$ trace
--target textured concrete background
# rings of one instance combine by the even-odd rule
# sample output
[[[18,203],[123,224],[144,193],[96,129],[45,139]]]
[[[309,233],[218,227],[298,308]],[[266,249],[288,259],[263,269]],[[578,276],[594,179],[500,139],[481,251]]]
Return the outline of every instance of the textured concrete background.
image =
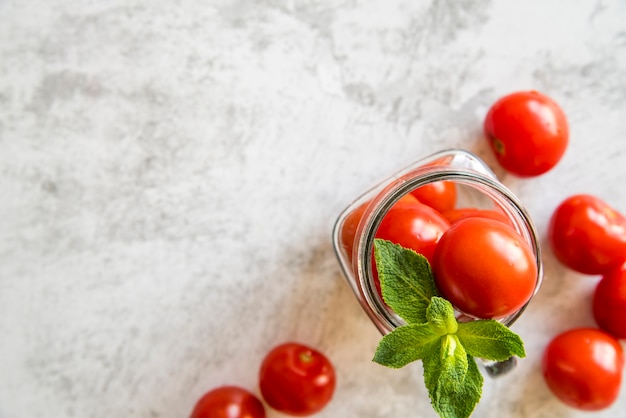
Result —
[[[418,364],[402,370],[388,370],[370,362],[380,335],[359,308],[342,276],[331,247],[330,234],[335,217],[351,200],[374,183],[415,160],[442,148],[462,147],[480,154],[527,206],[543,236],[551,211],[566,195],[590,191],[626,213],[626,2],[620,1],[304,1],[0,0],[0,407],[0,417],[107,417],[167,418],[187,416],[200,394],[226,382],[257,391],[256,373],[264,353],[277,343],[296,339],[325,351],[336,365],[339,379],[335,399],[319,417],[433,417]],[[476,417],[625,417],[626,387],[613,408],[590,416],[567,408],[553,398],[540,377],[539,361],[543,347],[557,331],[590,324],[589,297],[597,278],[582,277],[560,266],[545,246],[546,280],[541,292],[514,329],[525,338],[529,355],[513,374],[487,383]],[[502,94],[533,87],[554,97],[567,113],[571,126],[571,146],[558,167],[542,177],[523,180],[503,173],[486,148],[480,127],[489,105]]]

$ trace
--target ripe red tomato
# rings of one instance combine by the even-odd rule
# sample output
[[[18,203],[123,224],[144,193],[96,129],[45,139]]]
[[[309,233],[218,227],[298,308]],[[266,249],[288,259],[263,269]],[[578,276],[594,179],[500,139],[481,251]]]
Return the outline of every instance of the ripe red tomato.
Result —
[[[376,238],[384,239],[413,250],[422,255],[432,264],[435,248],[443,233],[449,228],[449,224],[440,213],[431,207],[417,201],[413,202],[407,199],[397,203],[389,210],[383,219],[376,233]],[[373,254],[372,253],[373,279],[378,294],[382,299],[382,292]]]
[[[214,389],[208,392],[199,399],[192,412],[191,418],[266,418],[264,406],[258,398],[248,391],[240,387],[234,386],[223,386]]]
[[[359,206],[350,213],[347,216],[342,226],[341,233],[341,241],[347,255],[351,259],[353,255],[353,250],[356,243],[355,242],[356,234],[358,226],[366,210],[371,202],[367,201]],[[418,203],[418,200],[410,194],[405,194],[395,205],[407,203]]]
[[[459,208],[455,209],[449,210],[442,213],[443,217],[448,220],[451,225],[458,221],[470,217],[480,217],[492,219],[497,220],[506,224],[512,226],[511,221],[504,213],[494,210],[483,209],[473,208]]]
[[[542,368],[544,379],[554,395],[566,404],[577,409],[591,411],[603,409],[611,405],[618,396],[622,377],[624,362],[623,349],[617,340],[608,334],[597,329],[585,328],[578,328],[559,334],[549,343],[544,352],[542,364]]]
[[[617,338],[626,339],[626,263],[619,267],[605,274],[599,282],[595,290],[593,300],[593,315],[599,327]]]
[[[443,234],[449,227],[449,223],[444,219],[440,213],[431,207],[418,202],[399,202],[389,210],[383,219],[376,233],[376,238],[385,239],[420,253],[432,263],[433,256],[437,243]]]
[[[557,258],[568,267],[581,273],[593,275],[602,273],[618,266],[626,257],[626,218],[597,197],[582,194],[569,197],[558,206],[552,215],[549,227],[549,239],[553,250]]]
[[[531,248],[513,228],[499,221],[478,217],[469,217],[455,223],[443,234],[435,250],[432,268],[436,284],[443,297],[447,299],[460,311],[474,317],[489,319],[502,318],[514,313],[523,307],[533,295],[537,281],[538,270],[535,257]]]
[[[357,229],[360,222],[370,202],[369,201],[362,204],[348,214],[341,228],[341,242],[346,254],[350,260],[352,259]]]
[[[411,193],[418,201],[431,207],[440,212],[442,212],[453,209],[456,204],[457,193],[455,183],[450,181],[437,181],[414,189]]]
[[[568,125],[565,115],[557,103],[545,95],[535,91],[521,91],[502,97],[491,107],[484,121],[484,131],[490,145],[502,167],[511,172],[520,176],[535,176],[544,173],[552,168],[560,161],[568,145],[569,132]]]
[[[286,414],[297,416],[306,416],[321,411],[330,401],[334,393],[336,382],[334,367],[325,355],[318,351],[299,343],[289,342],[276,347],[267,354],[262,363],[260,371],[260,389],[263,396],[268,405],[277,410]]]

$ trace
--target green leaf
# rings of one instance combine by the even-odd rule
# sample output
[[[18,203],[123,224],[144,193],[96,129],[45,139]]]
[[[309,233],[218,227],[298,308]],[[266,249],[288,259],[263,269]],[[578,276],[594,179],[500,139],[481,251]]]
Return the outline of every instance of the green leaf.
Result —
[[[453,335],[447,335],[441,339],[441,351],[440,356],[441,366],[441,374],[439,380],[439,384],[445,384],[446,387],[457,388],[461,386],[468,368],[467,355],[465,349],[460,343],[457,337]]]
[[[374,250],[376,266],[381,284],[383,299],[394,311],[408,323],[426,323],[426,310],[432,297],[437,295],[436,289],[431,268],[426,258],[411,250],[385,240],[375,239],[374,244]]]
[[[466,353],[456,336],[448,335],[441,338],[441,343],[433,349],[430,355],[423,359],[424,371],[424,379],[434,410],[443,418],[464,418],[469,417],[480,399],[482,392],[483,379],[473,358]]]
[[[458,324],[457,336],[468,353],[472,356],[490,360],[501,361],[508,359],[512,356],[525,357],[525,351],[522,339],[512,331],[501,323],[494,320],[477,320]]]
[[[490,360],[503,361],[515,355],[521,357],[526,356],[521,338],[499,322],[491,320],[479,320],[460,324],[456,319],[454,309],[450,302],[438,296],[430,266],[427,260],[413,251],[387,241],[376,239],[374,243],[376,266],[378,270],[384,300],[408,324],[395,329],[381,340],[374,357],[373,361],[389,367],[398,368],[419,359],[423,361],[425,382],[433,408],[443,418],[468,418],[481,398],[483,379],[473,357],[478,357]]]
[[[445,299],[440,297],[435,296],[431,298],[431,302],[428,307],[426,313],[426,318],[428,322],[434,329],[436,333],[440,335],[453,334],[457,332],[458,324],[455,316],[454,309],[451,303]]]
[[[468,369],[463,382],[458,388],[442,388],[438,403],[434,408],[442,418],[466,418],[470,416],[480,400],[482,393],[483,378],[472,356],[467,355]]]
[[[384,336],[378,346],[373,361],[385,366],[393,368],[399,368],[404,366],[409,363],[423,358],[431,353],[434,348],[433,344],[437,345],[440,336],[436,334],[430,324],[409,324],[404,326],[396,328],[390,333]]]

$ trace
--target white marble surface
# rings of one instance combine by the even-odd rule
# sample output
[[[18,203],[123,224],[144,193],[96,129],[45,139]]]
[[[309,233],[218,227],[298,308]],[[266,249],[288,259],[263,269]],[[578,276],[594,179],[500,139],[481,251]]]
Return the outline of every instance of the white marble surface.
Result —
[[[256,371],[265,352],[275,344],[296,339],[324,350],[336,365],[339,379],[335,399],[318,417],[434,417],[422,383],[420,364],[398,371],[385,369],[370,362],[379,337],[345,284],[331,248],[330,231],[337,213],[367,187],[416,159],[443,148],[460,147],[481,154],[527,206],[543,236],[550,213],[566,195],[590,191],[626,213],[626,1],[586,1],[304,1],[0,0],[0,391],[0,417],[115,417],[166,418],[187,416],[200,394],[226,382],[256,390]],[[545,246],[546,285],[514,329],[526,339],[528,356],[513,374],[487,383],[476,417],[626,417],[626,384],[613,408],[592,415],[564,407],[548,392],[539,372],[539,360],[545,343],[561,329],[593,324],[588,301],[597,278],[580,276],[560,266]],[[502,94],[533,87],[554,97],[568,113],[572,143],[560,165],[544,176],[524,180],[502,173],[489,153],[480,132],[487,107]]]

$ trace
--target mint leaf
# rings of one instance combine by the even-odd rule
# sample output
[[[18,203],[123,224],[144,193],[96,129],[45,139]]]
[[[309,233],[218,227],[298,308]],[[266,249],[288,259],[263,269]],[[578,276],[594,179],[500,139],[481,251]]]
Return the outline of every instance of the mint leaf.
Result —
[[[451,303],[445,299],[440,297],[435,296],[431,298],[431,302],[428,307],[426,313],[426,318],[429,324],[433,327],[435,332],[440,335],[453,334],[457,332],[458,323],[454,313],[454,309]]]
[[[519,336],[501,323],[494,320],[477,320],[458,324],[457,336],[468,353],[472,356],[490,360],[503,361],[514,355],[521,357],[525,357],[525,351],[523,342]]]
[[[426,323],[426,310],[432,297],[437,295],[431,268],[426,258],[409,249],[382,239],[374,239],[374,250],[376,266],[381,284],[383,299],[394,311],[408,323]]]
[[[467,369],[467,354],[456,336],[452,335],[446,335],[439,341],[438,359],[432,358],[434,355],[424,358],[424,382],[430,393],[436,398],[442,388],[458,389],[463,383]]]
[[[409,324],[404,326],[396,328],[390,333],[384,336],[378,346],[373,361],[385,366],[393,368],[399,368],[404,366],[409,363],[423,358],[433,351],[433,344],[437,344],[440,338],[434,331],[430,324]]]
[[[480,399],[482,392],[483,378],[473,357],[499,361],[506,360],[512,356],[525,357],[525,350],[521,338],[499,322],[491,320],[479,320],[463,323],[457,321],[452,304],[438,295],[429,263],[423,256],[388,241],[375,239],[374,245],[376,266],[378,271],[384,300],[408,324],[397,328],[382,338],[372,361],[393,368],[398,368],[419,359],[423,360],[424,380],[434,410],[443,418],[466,418],[470,416]]]
[[[468,368],[462,384],[456,388],[448,387],[442,388],[439,397],[439,401],[434,408],[441,417],[452,418],[465,418],[470,416],[478,403],[481,397],[482,392],[483,378],[473,357],[467,355]]]
[[[448,335],[441,338],[441,342],[428,357],[423,360],[424,370],[424,380],[434,409],[441,417],[450,418],[465,418],[470,416],[481,396],[483,379],[473,358],[468,356],[455,335]]]

